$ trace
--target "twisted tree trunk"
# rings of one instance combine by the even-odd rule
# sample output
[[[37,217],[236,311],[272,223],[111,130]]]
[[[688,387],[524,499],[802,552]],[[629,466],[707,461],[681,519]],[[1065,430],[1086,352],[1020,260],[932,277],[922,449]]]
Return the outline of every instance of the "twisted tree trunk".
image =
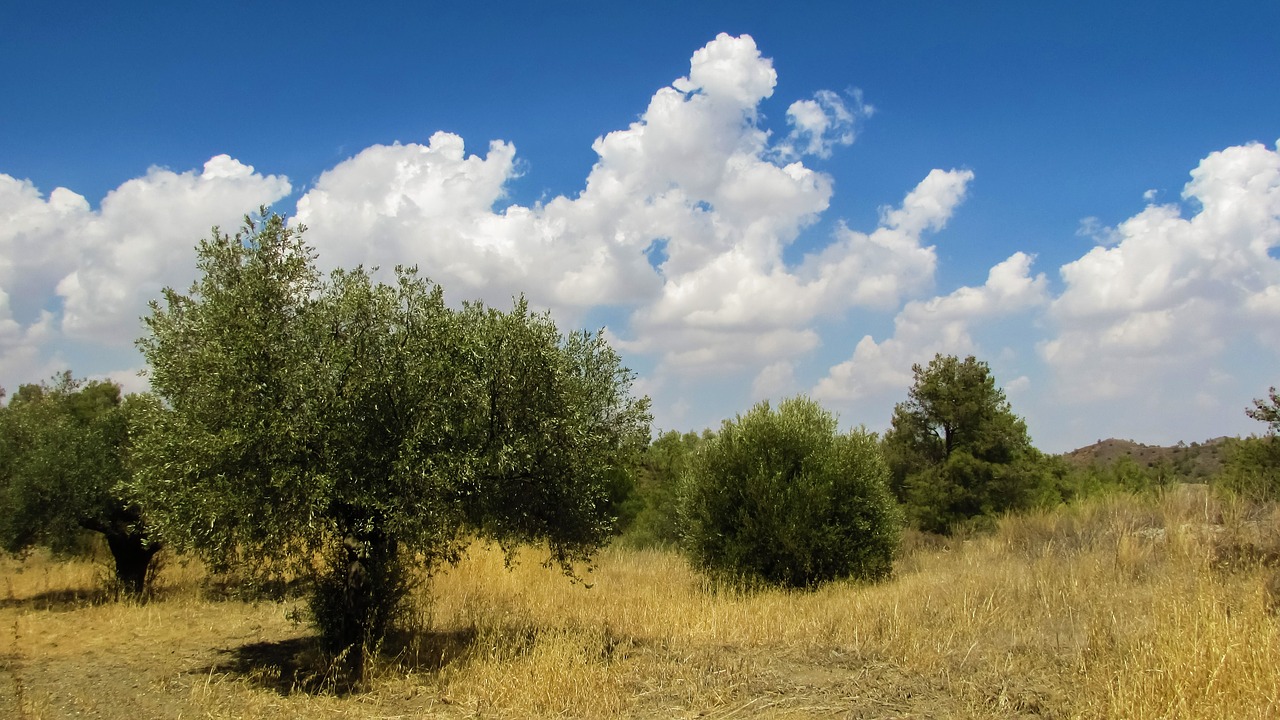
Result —
[[[148,530],[142,520],[140,510],[135,507],[117,507],[106,521],[95,518],[83,518],[79,523],[83,528],[100,533],[105,537],[115,565],[115,577],[119,588],[128,598],[141,599],[147,589],[152,560],[162,548],[162,544],[150,538]]]
[[[148,585],[148,576],[153,558],[161,550],[161,545],[136,534],[113,534],[106,534],[107,543],[115,561],[115,574],[117,582],[126,595],[132,598],[141,598]]]
[[[346,681],[359,686],[365,678],[368,653],[375,651],[392,628],[409,591],[400,561],[398,542],[380,529],[365,532],[349,531],[331,561],[325,577],[319,580],[311,601],[313,614],[319,627],[325,649],[337,660]]]

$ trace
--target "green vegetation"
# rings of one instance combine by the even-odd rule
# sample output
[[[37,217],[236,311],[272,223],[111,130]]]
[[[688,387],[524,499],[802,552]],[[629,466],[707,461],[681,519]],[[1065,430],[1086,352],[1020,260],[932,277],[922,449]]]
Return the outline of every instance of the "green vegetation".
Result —
[[[1280,501],[1280,434],[1280,400],[1277,396],[1276,387],[1271,387],[1267,399],[1255,399],[1253,408],[1246,410],[1247,416],[1268,424],[1268,434],[1261,436],[1230,440],[1227,447],[1225,467],[1218,481],[1219,487],[1254,501]]]
[[[1219,488],[1238,495],[1251,501],[1280,500],[1280,436],[1272,434],[1267,436],[1229,439],[1225,447],[1225,467],[1215,481]]]
[[[682,433],[667,430],[652,441],[641,456],[630,492],[622,505],[619,543],[635,548],[674,547],[680,542],[680,525],[677,498],[679,483],[688,471],[699,448],[714,435],[708,430],[701,435],[692,432]]]
[[[876,447],[875,437],[861,430],[838,435],[835,418],[810,399],[801,397],[783,401],[775,411],[765,402],[722,426],[694,457],[681,486],[680,509],[685,547],[694,564],[714,574],[791,587],[809,587],[838,578],[878,579],[888,576],[900,526],[899,514],[887,487],[888,470]]]
[[[891,486],[915,525],[930,532],[947,533],[960,524],[988,524],[1000,514],[1027,508],[1053,498],[1053,479],[1042,455],[1032,447],[1024,421],[1014,414],[986,364],[971,356],[962,361],[954,356],[936,356],[927,366],[913,365],[914,383],[908,393],[908,400],[895,406],[891,427],[881,444],[892,474]]]
[[[103,535],[112,554],[117,587],[132,598],[143,594],[152,561],[160,546],[128,488],[127,454],[129,450],[127,418],[134,404],[122,400],[119,386],[109,382],[81,383],[68,372],[55,376],[50,383],[22,385],[7,406],[0,407],[0,547],[16,554],[41,545],[63,554],[80,548],[86,530]]]
[[[476,535],[495,540],[510,550],[521,543],[546,543],[551,561],[569,573],[612,534],[610,488],[619,472],[630,467],[648,435],[647,401],[627,394],[633,378],[600,334],[560,334],[548,316],[531,313],[522,300],[506,313],[469,303],[456,311],[445,306],[441,289],[407,269],[397,269],[395,285],[375,283],[362,268],[321,277],[300,230],[265,212],[233,237],[216,231],[197,248],[201,277],[186,296],[169,289],[146,320],[152,333],[139,343],[152,369],[153,400],[136,423],[137,485],[164,536],[199,554],[216,569],[239,567],[259,579],[305,578],[311,586],[310,612],[331,655],[343,658],[350,678],[361,681],[366,651],[377,646],[405,612],[417,568],[427,573],[456,560]]]
[[[1254,419],[1268,424],[1271,434],[1280,433],[1280,398],[1275,387],[1270,387],[1267,398],[1254,399],[1254,408],[1246,410],[1247,415]]]

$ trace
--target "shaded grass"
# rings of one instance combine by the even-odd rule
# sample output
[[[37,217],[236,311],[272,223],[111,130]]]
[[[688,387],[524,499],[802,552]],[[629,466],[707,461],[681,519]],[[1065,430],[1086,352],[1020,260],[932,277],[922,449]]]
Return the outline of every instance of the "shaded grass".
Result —
[[[1280,716],[1280,621],[1276,614],[1276,571],[1269,554],[1280,547],[1277,510],[1224,503],[1199,490],[1182,488],[1154,498],[1116,496],[1074,507],[1004,519],[993,535],[962,540],[909,536],[893,580],[875,585],[832,583],[812,592],[715,590],[671,552],[610,549],[601,554],[589,588],[569,583],[527,551],[509,573],[498,550],[477,544],[460,565],[426,583],[417,626],[385,643],[369,692],[351,696],[332,692],[310,631],[287,620],[292,604],[243,602],[209,590],[198,563],[168,563],[154,601],[145,605],[46,600],[61,593],[89,592],[95,576],[74,564],[0,562],[1,683],[22,688],[22,717],[60,717],[92,711],[103,717],[792,717],[1258,718]]]

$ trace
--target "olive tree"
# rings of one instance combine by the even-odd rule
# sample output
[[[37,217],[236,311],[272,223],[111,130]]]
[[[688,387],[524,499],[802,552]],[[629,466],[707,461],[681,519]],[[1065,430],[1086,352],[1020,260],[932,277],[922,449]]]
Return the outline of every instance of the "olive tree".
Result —
[[[1042,455],[1033,447],[1024,421],[1014,414],[1002,390],[998,388],[987,364],[969,355],[966,359],[938,354],[927,366],[913,365],[914,383],[908,392],[908,399],[896,406],[882,445],[892,473],[892,488],[918,527],[935,532],[948,532],[957,523],[990,518],[1002,512],[1027,507],[1052,492],[1053,480]]]
[[[138,342],[151,367],[152,386],[158,399],[137,423],[138,482],[166,536],[199,552],[217,568],[239,565],[265,579],[289,573],[311,581],[311,612],[327,650],[346,659],[346,668],[357,682],[363,674],[365,655],[395,623],[416,575],[456,560],[475,535],[496,540],[509,552],[519,543],[545,543],[551,561],[569,573],[611,534],[608,479],[630,465],[648,438],[648,401],[628,394],[633,377],[599,333],[560,333],[548,315],[532,313],[522,299],[504,313],[473,302],[455,310],[445,305],[442,290],[409,269],[397,269],[395,284],[376,283],[363,268],[321,275],[299,229],[264,211],[233,237],[216,230],[197,247],[200,278],[186,295],[167,289],[146,320],[151,333]]]
[[[17,554],[35,546],[44,546],[60,553],[75,550],[85,531],[102,534],[114,559],[116,585],[128,595],[136,597],[144,593],[153,559],[160,547],[129,490],[127,414],[134,405],[122,398],[119,385],[101,380],[82,383],[65,371],[47,383],[22,385],[6,407],[0,408],[0,547]]]
[[[1267,398],[1259,398],[1254,400],[1254,406],[1246,410],[1246,414],[1251,418],[1267,424],[1269,429],[1272,434],[1280,433],[1280,398],[1275,387],[1270,387]]]
[[[756,405],[746,414],[725,422],[718,433],[702,442],[680,486],[680,511],[684,546],[694,563],[714,575],[792,587],[809,587],[838,578],[880,579],[890,573],[900,525],[899,512],[887,487],[888,471],[872,435],[860,430],[839,434],[835,418],[814,401],[799,397],[782,401],[775,411],[766,401]]]

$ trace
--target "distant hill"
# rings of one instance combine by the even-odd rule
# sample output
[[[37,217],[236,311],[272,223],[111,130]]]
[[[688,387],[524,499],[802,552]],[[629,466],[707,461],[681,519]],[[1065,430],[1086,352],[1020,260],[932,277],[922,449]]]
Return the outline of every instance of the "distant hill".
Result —
[[[1221,437],[1202,442],[1182,443],[1175,446],[1154,446],[1121,439],[1108,439],[1062,454],[1063,459],[1078,467],[1106,467],[1125,457],[1130,458],[1142,467],[1153,468],[1163,465],[1170,468],[1175,474],[1189,480],[1205,479],[1218,473],[1223,467],[1225,442],[1229,438]]]

